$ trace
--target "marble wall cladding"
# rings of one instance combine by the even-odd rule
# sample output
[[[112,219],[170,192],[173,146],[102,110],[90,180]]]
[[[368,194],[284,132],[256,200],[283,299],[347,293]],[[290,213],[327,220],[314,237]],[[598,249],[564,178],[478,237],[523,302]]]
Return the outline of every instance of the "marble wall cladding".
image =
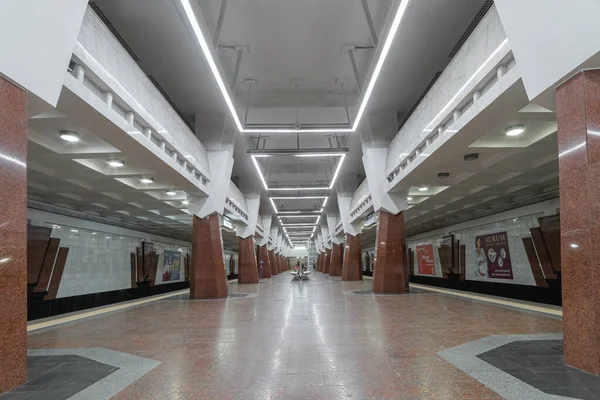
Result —
[[[271,266],[269,258],[269,255],[266,244],[258,247],[258,263],[260,278],[271,278]]]
[[[278,270],[276,261],[275,256],[274,250],[268,250],[268,255],[271,268],[271,275],[278,275],[279,271]]]
[[[27,373],[26,366],[26,317],[27,265],[27,235],[26,194],[27,180],[25,163],[27,158],[26,110],[27,106],[26,92],[0,76],[0,156],[0,205],[0,278],[0,360],[0,394],[25,382]]]
[[[408,274],[406,250],[406,243],[404,227],[404,212],[394,215],[381,210],[378,213],[378,222],[376,240],[376,255],[375,266],[373,274],[372,291],[375,293],[398,293],[408,291]]]
[[[190,297],[193,299],[227,297],[228,293],[228,284],[225,271],[223,243],[221,234],[220,217],[218,214],[213,214],[205,218],[193,217],[192,262],[190,272]]]
[[[342,274],[343,251],[344,245],[342,244],[332,244],[331,257],[329,271],[330,276],[341,276]]]
[[[430,244],[434,247],[435,277],[442,277],[441,265],[437,248],[441,246],[442,237],[453,234],[460,244],[466,246],[465,260],[466,264],[466,280],[471,280],[537,286],[522,239],[531,236],[530,228],[539,226],[537,218],[541,217],[556,214],[559,207],[558,199],[551,200],[519,208],[505,212],[473,220],[434,231],[407,238],[408,247],[415,252],[414,265],[415,275],[419,275],[416,251],[417,246]],[[497,232],[507,232],[513,275],[513,279],[496,279],[478,275],[476,267],[477,262],[475,252],[475,237],[489,234]]]
[[[594,374],[600,374],[600,349],[598,345],[600,326],[600,320],[597,316],[600,305],[600,276],[597,272],[600,258],[599,246],[596,245],[600,232],[600,208],[598,198],[600,188],[600,70],[588,70],[579,73],[557,88],[556,97],[558,132],[559,170],[560,196],[561,258],[563,310],[564,354],[566,363]]]
[[[331,249],[326,249],[323,260],[323,273],[328,274],[329,274],[330,270],[331,256]]]
[[[60,247],[70,248],[58,293],[56,298],[130,288],[131,286],[131,253],[136,253],[136,248],[141,246],[142,241],[152,242],[159,257],[155,280],[155,284],[163,284],[163,274],[164,254],[165,250],[182,252],[181,261],[180,278],[168,282],[183,281],[185,277],[183,266],[184,256],[192,251],[190,243],[89,221],[31,209],[27,209],[27,215],[32,225],[50,227],[52,231],[50,237],[60,239]]]
[[[507,37],[496,9],[492,7],[488,13],[469,37],[465,43],[417,107],[411,116],[390,144],[388,154],[396,157],[387,156],[387,171],[394,168],[399,154],[408,149],[412,149],[414,144],[427,136],[431,132],[422,132],[428,125],[478,69]],[[464,90],[472,90],[472,87]]]
[[[342,245],[344,250],[342,274],[342,280],[351,281],[362,280],[361,255],[360,235],[354,236],[346,233],[345,245]]]
[[[83,46],[88,53],[95,58],[102,67],[118,81],[131,96],[170,133],[180,146],[188,151],[205,170],[209,171],[207,156],[203,145],[170,105],[146,75],[94,12],[88,7],[85,15],[77,41]]]
[[[246,238],[242,238],[238,237],[239,270],[238,277],[238,283],[246,284],[253,283],[259,283],[259,278],[256,254],[255,251],[254,238],[250,236]]]

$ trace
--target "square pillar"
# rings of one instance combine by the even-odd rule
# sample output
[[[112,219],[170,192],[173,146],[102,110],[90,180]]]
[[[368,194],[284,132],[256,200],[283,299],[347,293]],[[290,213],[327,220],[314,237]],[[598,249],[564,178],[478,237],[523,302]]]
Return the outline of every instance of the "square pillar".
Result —
[[[268,255],[271,271],[271,275],[278,275],[279,271],[278,272],[277,265],[274,250],[268,250]]]
[[[253,236],[250,236],[246,238],[242,238],[238,237],[238,283],[243,284],[259,283],[258,269]]]
[[[218,214],[214,214],[202,219],[196,216],[193,217],[192,262],[190,273],[190,298],[197,299],[227,297],[228,293],[228,284],[225,270],[223,257],[224,253],[223,249],[220,223]]]
[[[403,212],[394,215],[382,210],[378,211],[378,222],[376,238],[376,255],[375,266],[373,274],[372,291],[375,293],[402,293],[408,291],[408,275],[406,267],[407,263]]]
[[[342,276],[342,256],[343,256],[342,252],[343,244],[333,244],[332,246],[330,263],[329,268],[329,272],[330,276]]]
[[[271,270],[271,264],[269,258],[269,253],[266,245],[258,246],[258,262],[259,276],[262,270],[262,278],[271,278],[272,275]]]
[[[346,234],[343,259],[342,280],[347,281],[355,281],[362,280],[361,255],[360,235],[355,236],[348,234]]]
[[[326,249],[325,254],[324,252],[323,269],[323,273],[325,274],[329,274],[331,255],[331,249]]]
[[[27,185],[26,165],[27,155],[27,96],[25,91],[0,76],[0,152],[4,157],[0,158],[0,197],[2,205],[0,209],[0,258],[3,260],[0,265],[0,339],[0,394],[25,383],[27,375],[26,355],[27,341],[27,210],[26,197]]]
[[[600,275],[599,271],[600,259],[600,245],[598,241],[600,231],[600,70],[588,70],[580,72],[557,88],[556,97],[558,133],[560,208],[561,260],[563,310],[564,358],[566,363],[596,375],[600,374],[600,349],[598,342],[600,331]]]

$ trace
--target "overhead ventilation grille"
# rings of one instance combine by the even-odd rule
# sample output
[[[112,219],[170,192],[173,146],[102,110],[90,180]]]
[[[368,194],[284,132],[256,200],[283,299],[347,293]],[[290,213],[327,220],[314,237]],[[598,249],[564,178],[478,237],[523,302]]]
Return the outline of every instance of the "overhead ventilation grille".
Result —
[[[459,51],[469,37],[485,16],[490,9],[494,4],[494,0],[487,0],[471,22],[470,24],[449,55],[449,58],[453,58]]]
[[[457,54],[473,32],[494,4],[494,0],[487,0],[471,22],[448,56],[448,60],[436,73],[426,88],[414,104],[411,109],[398,126],[398,130],[400,130],[438,79],[441,75],[449,63],[450,60]]]
[[[131,49],[105,15],[94,1],[90,1],[89,6],[111,32],[114,36],[133,59],[137,62],[139,62],[139,59],[132,49]]]

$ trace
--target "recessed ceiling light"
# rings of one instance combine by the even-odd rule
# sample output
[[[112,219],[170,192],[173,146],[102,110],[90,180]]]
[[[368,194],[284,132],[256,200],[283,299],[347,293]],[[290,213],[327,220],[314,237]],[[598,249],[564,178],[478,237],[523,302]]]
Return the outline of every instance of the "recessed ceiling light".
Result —
[[[411,197],[407,197],[407,201],[410,201],[414,199]]]
[[[438,178],[448,178],[450,175],[450,173],[446,172],[441,172],[437,174]]]
[[[182,203],[184,205],[188,205],[189,204],[189,200],[183,200]]]
[[[418,190],[421,191],[427,191],[428,189],[428,187],[419,187]]]
[[[154,182],[154,178],[144,177],[145,178],[140,178],[140,182],[144,183],[145,184],[149,184]]]
[[[92,235],[96,235],[98,233],[96,232],[92,232]]]
[[[71,142],[78,142],[80,139],[79,135],[77,133],[69,131],[61,131],[60,134],[60,138],[66,141]]]
[[[122,167],[124,166],[124,162],[121,160],[112,160],[108,161],[109,166],[114,167]]]
[[[478,159],[479,157],[480,156],[476,153],[465,154],[464,159],[466,161],[474,161]]]
[[[522,125],[514,125],[516,126],[507,127],[505,130],[506,135],[509,136],[516,136],[520,135],[525,132],[525,127]]]
[[[167,194],[165,195],[171,196],[175,196],[177,194],[175,190],[171,190],[164,192]]]
[[[80,232],[76,229],[71,229],[71,232],[76,233]]]

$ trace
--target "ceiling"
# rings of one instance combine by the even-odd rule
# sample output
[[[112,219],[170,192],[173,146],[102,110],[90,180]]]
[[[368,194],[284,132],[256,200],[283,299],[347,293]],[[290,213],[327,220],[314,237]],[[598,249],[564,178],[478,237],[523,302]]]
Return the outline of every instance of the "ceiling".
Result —
[[[250,108],[267,110],[254,115],[265,116],[265,121],[276,120],[297,107],[299,115],[333,115],[347,102],[352,117],[361,96],[346,46],[365,46],[354,53],[360,82],[364,83],[370,73],[376,55],[362,0],[228,0],[219,41],[218,62],[225,78],[230,81],[234,74],[237,53],[231,46],[244,46],[239,72],[233,91],[238,114],[243,115],[248,94],[244,79],[256,79],[249,101]],[[86,124],[80,109],[71,102],[59,105],[62,117],[30,119],[30,195],[32,199],[151,229],[160,234],[182,237],[190,234],[191,217],[181,202],[192,189],[184,188],[173,197],[164,193],[174,182],[160,167],[124,152],[117,141],[111,141],[92,123]],[[178,0],[95,0],[92,5],[166,97],[192,127],[198,115],[228,115],[227,108],[209,67],[189,27]],[[401,121],[411,110],[430,83],[445,66],[456,45],[486,0],[454,0],[450,2],[435,0],[411,0],[367,109],[372,116],[384,111],[394,111]],[[233,180],[245,194],[262,192],[260,211],[263,216],[273,212],[270,196],[278,211],[338,211],[335,190],[295,191],[265,191],[247,150],[349,148],[337,179],[357,183],[364,177],[360,134],[356,133],[334,134],[276,134],[246,135],[233,132],[235,136]],[[260,159],[260,165],[270,185],[284,187],[331,185],[337,157],[316,157],[308,159],[288,156]],[[381,45],[400,0],[367,0],[374,31]],[[211,37],[216,29],[221,0],[192,0],[193,7],[200,10]],[[67,146],[56,137],[60,128],[77,130],[83,139],[75,146]],[[115,157],[126,160],[125,166],[117,171],[107,166],[106,160]],[[141,185],[138,178],[143,175],[152,175],[156,180],[151,184]],[[293,196],[330,196],[324,208],[324,199],[297,199]],[[294,240],[304,240],[306,233],[294,235]],[[283,218],[283,226],[290,224],[292,218]],[[291,226],[289,232],[303,230]],[[202,142],[203,132],[196,132]],[[493,134],[485,140],[495,141]],[[305,223],[314,223],[315,217]]]

